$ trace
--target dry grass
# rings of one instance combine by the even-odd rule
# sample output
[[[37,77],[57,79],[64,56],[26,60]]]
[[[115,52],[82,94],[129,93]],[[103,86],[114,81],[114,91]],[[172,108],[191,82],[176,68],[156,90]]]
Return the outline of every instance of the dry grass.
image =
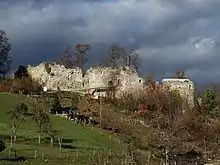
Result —
[[[193,148],[200,152],[207,151],[213,151],[213,157],[217,158],[219,154],[220,140],[220,124],[219,120],[206,115],[203,109],[202,111],[198,105],[192,112],[189,108],[185,114],[183,111],[187,106],[176,92],[170,92],[165,89],[148,89],[148,91],[138,98],[135,98],[131,95],[125,95],[121,100],[117,100],[112,104],[103,104],[102,119],[102,128],[114,131],[120,135],[121,139],[128,144],[133,144],[131,151],[135,151],[137,156],[144,155],[142,151],[151,150],[158,157],[163,157],[162,153],[163,153],[165,148],[174,154],[179,153],[185,153]],[[146,108],[146,112],[141,115],[134,113],[140,104],[145,104]],[[140,163],[136,162],[137,164],[146,163],[146,159],[140,162],[140,158],[136,158]]]

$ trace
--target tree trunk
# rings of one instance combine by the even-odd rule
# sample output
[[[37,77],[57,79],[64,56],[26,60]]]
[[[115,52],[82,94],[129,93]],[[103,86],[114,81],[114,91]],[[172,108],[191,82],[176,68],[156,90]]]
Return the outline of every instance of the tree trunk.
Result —
[[[60,151],[60,158],[62,155],[62,146],[60,136],[58,136],[58,139]]]
[[[55,138],[51,137],[51,145],[53,148],[53,142],[54,140],[53,139]]]
[[[9,150],[8,156],[10,157],[11,156],[11,152],[13,145],[13,135],[11,135],[10,145]]]
[[[16,133],[14,136],[14,142],[16,142],[17,136],[16,138]]]
[[[38,142],[40,145],[41,141],[41,135],[39,133],[38,138]]]
[[[16,129],[14,125],[12,126],[13,138],[14,142],[16,142],[16,137],[17,139],[16,134]]]

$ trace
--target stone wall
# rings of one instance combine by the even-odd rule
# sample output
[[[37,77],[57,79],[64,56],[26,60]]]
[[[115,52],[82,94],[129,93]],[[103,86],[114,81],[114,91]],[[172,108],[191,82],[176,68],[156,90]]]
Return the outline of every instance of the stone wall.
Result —
[[[56,90],[60,89],[62,91],[82,91],[88,89],[92,89],[87,91],[91,92],[95,90],[92,88],[100,88],[107,87],[111,84],[117,87],[116,93],[116,97],[120,97],[123,94],[128,92],[138,94],[142,91],[144,84],[144,79],[138,76],[136,71],[128,67],[115,68],[109,67],[103,67],[99,66],[90,68],[83,74],[82,70],[78,68],[71,69],[67,69],[63,66],[55,63],[48,64],[44,62],[34,67],[29,66],[27,69],[32,78],[38,82],[43,86],[44,86],[49,90]],[[181,96],[186,99],[191,107],[195,106],[194,105],[194,83],[188,79],[162,79],[162,86],[166,86],[173,90],[178,90]]]
[[[90,68],[83,74],[81,69],[77,68],[71,69],[66,69],[64,66],[53,63],[51,65],[44,62],[34,67],[28,66],[27,70],[34,80],[38,82],[43,86],[47,87],[48,90],[56,90],[60,89],[62,91],[76,91],[76,90],[92,88],[107,87],[111,84],[117,86],[116,97],[120,97],[124,93],[129,92],[136,93],[140,91],[143,87],[143,79],[139,77],[136,71],[127,67],[116,68],[106,67],[96,67]]]
[[[127,67],[116,68],[106,67],[94,67],[96,68],[92,68],[88,69],[86,73],[84,78],[85,80],[85,87],[87,88],[102,87],[106,87],[110,85],[108,84],[112,84],[113,86],[117,86],[116,96],[119,96],[123,94],[124,93],[129,92],[136,93],[141,92],[139,91],[143,89],[143,79],[139,77],[136,71]]]
[[[184,98],[192,109],[194,105],[194,93],[195,89],[194,88],[194,84],[191,80],[187,79],[163,79],[162,81],[162,85],[166,87],[168,87],[172,90],[177,90],[182,98]]]
[[[32,78],[38,82],[43,86],[45,86],[50,90],[56,90],[60,89],[62,91],[70,91],[79,88],[83,87],[82,86],[83,79],[82,78],[82,73],[81,69],[78,68],[74,69],[67,69],[62,65],[58,65],[54,63],[52,64],[47,64],[44,62],[34,67],[29,66],[27,69]],[[47,66],[50,70],[48,73],[47,68]]]

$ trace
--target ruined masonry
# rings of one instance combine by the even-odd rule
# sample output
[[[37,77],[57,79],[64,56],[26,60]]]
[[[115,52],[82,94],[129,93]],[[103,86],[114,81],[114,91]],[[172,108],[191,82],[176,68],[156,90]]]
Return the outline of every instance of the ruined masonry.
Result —
[[[105,88],[109,86],[109,84],[117,86],[117,90],[115,96],[118,97],[124,93],[129,92],[138,94],[143,88],[143,79],[139,77],[136,71],[128,67],[115,68],[109,67],[103,67],[99,66],[90,68],[83,74],[82,70],[79,68],[70,69],[66,69],[63,65],[59,65],[55,63],[49,64],[44,62],[34,67],[28,66],[27,70],[33,79],[49,90],[53,90],[70,91],[77,91],[89,89],[101,88]]]
[[[128,67],[115,68],[109,67],[103,67],[99,66],[90,68],[83,74],[82,70],[79,68],[70,69],[66,69],[63,65],[59,65],[55,63],[48,63],[44,62],[34,67],[28,66],[27,70],[32,77],[32,78],[42,85],[45,89],[54,91],[58,90],[65,91],[73,91],[77,92],[84,91],[90,88],[89,92],[92,93],[94,89],[101,88],[107,88],[110,84],[117,87],[115,96],[119,98],[122,94],[127,93],[139,94],[142,92],[144,85],[144,79],[138,76],[138,73],[134,70]],[[188,79],[162,79],[162,86],[168,86],[171,90],[175,90],[179,91],[181,96],[186,99],[191,107],[195,106],[194,105],[194,83]],[[104,95],[104,93],[101,94]]]
[[[179,92],[180,96],[186,100],[187,100],[188,103],[191,108],[195,107],[194,106],[194,90],[195,92],[194,84],[191,80],[187,79],[163,79],[162,81],[162,85],[166,87],[169,87],[171,91],[172,90],[177,90]]]

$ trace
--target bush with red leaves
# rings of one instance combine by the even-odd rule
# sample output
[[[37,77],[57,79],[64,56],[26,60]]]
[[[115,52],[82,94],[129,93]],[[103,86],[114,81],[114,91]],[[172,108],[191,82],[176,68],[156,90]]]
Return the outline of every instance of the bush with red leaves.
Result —
[[[0,82],[0,92],[9,92],[13,82],[13,80],[9,79],[1,79]]]
[[[147,111],[147,108],[145,104],[139,104],[137,113],[140,115],[144,115]]]

